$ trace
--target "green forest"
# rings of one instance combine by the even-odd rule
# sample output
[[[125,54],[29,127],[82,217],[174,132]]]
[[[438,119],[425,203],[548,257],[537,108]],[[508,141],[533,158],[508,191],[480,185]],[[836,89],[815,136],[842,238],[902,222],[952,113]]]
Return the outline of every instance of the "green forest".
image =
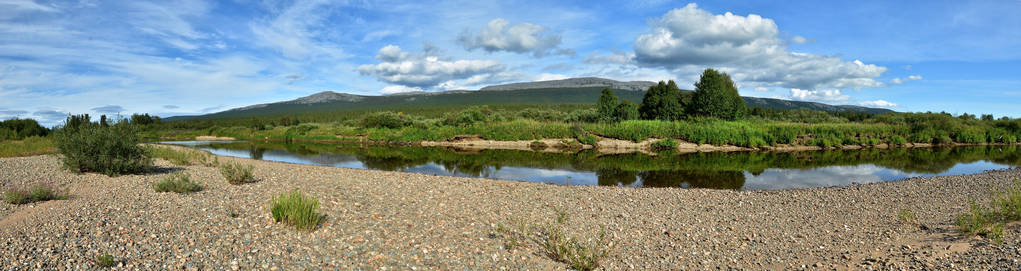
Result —
[[[342,110],[259,116],[168,121],[146,114],[136,114],[124,119],[111,120],[102,115],[98,122],[102,126],[115,123],[132,125],[142,138],[149,140],[187,139],[205,135],[264,140],[293,141],[366,142],[392,144],[448,140],[460,136],[473,135],[492,140],[574,139],[583,144],[595,145],[598,137],[627,140],[638,142],[649,139],[675,139],[699,144],[728,145],[752,148],[783,145],[817,146],[827,148],[847,145],[874,146],[884,144],[895,146],[911,143],[944,144],[1017,143],[1021,137],[1021,120],[989,115],[953,114],[943,112],[905,113],[897,112],[877,113],[846,110],[833,112],[807,109],[769,109],[758,107],[749,108],[739,95],[730,75],[706,68],[693,91],[683,91],[672,81],[662,82],[649,88],[640,99],[629,96],[623,99],[609,89],[603,89],[595,104],[533,104],[451,105],[405,107],[381,109]],[[47,136],[51,131],[32,120],[13,119],[0,123],[0,139],[11,140]]]

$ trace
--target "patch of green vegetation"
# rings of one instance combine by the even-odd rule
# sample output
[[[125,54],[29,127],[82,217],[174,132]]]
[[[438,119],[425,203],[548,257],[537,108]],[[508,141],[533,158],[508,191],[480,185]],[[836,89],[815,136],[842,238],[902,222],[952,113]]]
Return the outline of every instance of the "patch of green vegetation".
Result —
[[[202,190],[203,188],[201,184],[190,179],[190,175],[186,173],[174,173],[167,177],[155,183],[154,188],[156,192],[166,192],[187,193],[196,192]]]
[[[39,183],[28,185],[27,189],[14,186],[10,186],[3,189],[3,201],[13,204],[24,204],[52,200],[67,199],[67,192],[56,188],[52,184]]]
[[[535,140],[529,144],[529,148],[533,149],[534,150],[543,150],[547,148],[548,148],[548,144],[538,140]]]
[[[35,136],[31,137],[28,137],[21,140],[0,140],[0,157],[12,157],[29,156],[56,153],[57,149],[53,144],[52,137],[40,137]]]
[[[220,170],[221,174],[225,179],[229,183],[235,185],[239,185],[250,182],[254,180],[254,176],[252,172],[254,167],[250,165],[243,165],[239,163],[235,162],[236,163],[227,163],[220,166]]]
[[[271,214],[276,222],[284,222],[291,225],[300,230],[313,230],[318,226],[323,218],[322,214],[318,213],[319,202],[316,199],[302,195],[297,189],[289,193],[284,193],[273,198],[271,206]]]
[[[202,151],[192,149],[180,148],[175,148],[163,146],[148,145],[144,147],[147,153],[150,157],[163,159],[180,166],[197,165],[215,166],[210,154]]]
[[[56,132],[54,142],[62,155],[61,159],[65,168],[77,172],[96,172],[112,176],[140,173],[147,171],[151,166],[152,162],[150,158],[146,156],[146,151],[139,144],[139,138],[136,126],[124,121],[114,125],[106,125],[90,122],[88,114],[71,116],[65,121],[65,126]]]
[[[501,223],[496,226],[496,233],[504,238],[504,248],[511,250],[533,244],[538,246],[544,254],[553,259],[568,264],[569,268],[577,270],[593,270],[599,267],[600,261],[609,256],[615,246],[607,237],[605,228],[601,228],[598,236],[593,243],[584,243],[575,238],[568,235],[564,227],[569,218],[569,213],[554,207],[555,218],[553,222],[542,226],[526,223],[524,219],[517,217],[512,217],[509,222],[513,227],[508,227]]]
[[[573,237],[567,235],[561,224],[550,224],[541,232],[543,236],[542,248],[547,255],[553,259],[568,264],[569,268],[577,270],[594,270],[599,267],[601,259],[608,257],[614,246],[607,240],[605,229],[601,229],[599,234],[594,243],[589,244],[585,244]]]
[[[40,125],[36,120],[30,119],[24,119],[14,118],[0,121],[0,141],[11,140],[20,140],[32,137],[46,137],[50,132],[50,130]]]
[[[589,145],[595,147],[598,145],[598,141],[596,137],[590,134],[585,134],[585,135],[578,137],[577,136],[577,141],[582,144]]]
[[[578,150],[583,148],[582,144],[577,141],[578,140],[570,139],[564,139],[554,145],[555,148],[562,150]]]
[[[914,212],[907,208],[902,208],[898,210],[897,215],[898,220],[903,223],[910,224],[917,224],[917,218]]]
[[[108,254],[101,254],[103,255],[98,255],[94,260],[98,267],[103,268],[107,268],[114,267],[117,263],[115,259],[112,255]]]
[[[1016,221],[1021,221],[1021,182],[1016,182],[1004,191],[999,191],[994,194],[991,200],[990,206],[982,206],[973,201],[969,202],[969,211],[958,216],[956,223],[958,229],[962,234],[982,236],[993,240],[997,243],[1001,243],[1005,224]]]

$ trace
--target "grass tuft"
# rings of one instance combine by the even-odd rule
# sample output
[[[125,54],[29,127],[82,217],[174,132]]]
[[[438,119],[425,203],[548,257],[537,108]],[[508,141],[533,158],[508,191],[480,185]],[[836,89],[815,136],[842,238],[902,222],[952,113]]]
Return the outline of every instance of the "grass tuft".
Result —
[[[29,186],[26,190],[15,186],[8,187],[3,190],[3,200],[12,204],[24,204],[52,200],[67,199],[67,192],[58,189],[49,184],[38,183]]]
[[[990,206],[986,207],[978,204],[973,200],[969,203],[969,211],[958,216],[956,224],[960,233],[970,236],[981,236],[992,239],[997,243],[1002,243],[1003,229],[1006,223],[1021,220],[1021,182],[1015,181],[1014,185],[1004,191],[999,191],[993,195]]]
[[[547,255],[553,259],[568,264],[571,269],[580,270],[593,270],[599,267],[600,261],[608,256],[613,249],[613,245],[609,243],[606,237],[605,228],[601,228],[599,236],[593,244],[584,244],[578,240],[567,235],[562,224],[555,223],[547,225],[542,233],[542,247]]]
[[[190,180],[190,175],[186,173],[175,173],[170,176],[154,184],[154,188],[156,192],[166,192],[187,193],[196,192],[202,190],[202,186],[200,183]]]
[[[911,209],[905,208],[901,208],[903,209],[898,210],[897,216],[898,220],[904,223],[912,224],[916,224],[917,220],[915,213],[910,210]]]
[[[100,268],[109,268],[115,266],[117,263],[115,259],[112,255],[108,254],[103,254],[97,256],[94,261]]]
[[[679,144],[677,141],[671,138],[665,138],[667,139],[660,140],[653,143],[649,146],[654,150],[671,150],[676,149]]]
[[[510,228],[498,223],[495,231],[505,237],[504,247],[509,250],[525,246],[531,241],[537,243],[544,254],[555,260],[568,264],[569,268],[577,270],[593,270],[599,267],[600,261],[608,257],[613,250],[614,246],[607,238],[605,228],[601,228],[599,235],[592,243],[586,243],[568,235],[563,227],[569,218],[567,213],[555,208],[556,216],[554,222],[540,228],[526,223],[521,218],[512,218],[510,222],[517,228]],[[533,228],[538,230],[533,234]]]
[[[293,225],[296,229],[303,230],[313,230],[318,226],[322,219],[322,214],[318,213],[319,202],[316,199],[302,195],[297,189],[289,193],[284,193],[273,198],[271,209],[271,214],[276,222],[283,222]]]
[[[250,165],[246,166],[239,163],[227,163],[220,166],[220,171],[222,176],[231,184],[238,185],[250,182],[254,180],[254,176],[252,172],[254,167]]]

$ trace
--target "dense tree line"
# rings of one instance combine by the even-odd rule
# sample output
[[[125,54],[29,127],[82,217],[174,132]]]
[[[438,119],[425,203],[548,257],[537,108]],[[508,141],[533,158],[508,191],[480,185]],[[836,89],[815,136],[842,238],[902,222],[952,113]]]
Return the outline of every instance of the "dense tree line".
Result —
[[[699,82],[695,83],[695,89],[693,94],[689,96],[683,94],[674,81],[660,82],[656,85],[650,87],[643,98],[641,105],[637,106],[635,114],[631,114],[629,104],[618,102],[618,98],[608,89],[604,89],[597,103],[597,107],[600,121],[609,122],[636,119],[672,121],[681,120],[692,117],[701,117],[728,120],[736,120],[744,118],[747,114],[747,107],[743,99],[739,96],[736,86],[728,74],[711,69],[706,69],[701,76]]]
[[[50,130],[40,125],[36,120],[30,119],[20,119],[17,118],[1,121],[0,122],[0,140],[18,140],[34,136],[47,136],[50,132]]]

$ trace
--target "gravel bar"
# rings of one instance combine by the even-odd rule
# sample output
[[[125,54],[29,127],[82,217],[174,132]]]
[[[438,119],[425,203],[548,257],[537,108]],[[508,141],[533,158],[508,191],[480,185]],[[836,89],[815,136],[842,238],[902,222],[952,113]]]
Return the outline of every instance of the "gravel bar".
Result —
[[[558,209],[571,215],[564,226],[571,235],[586,241],[604,228],[614,244],[613,253],[600,263],[607,270],[730,270],[734,269],[887,270],[919,269],[960,270],[1021,270],[1021,224],[1007,224],[1002,244],[956,234],[953,224],[956,215],[966,211],[970,198],[983,203],[995,189],[1002,189],[1021,177],[1021,168],[970,175],[921,178],[854,186],[773,191],[740,191],[697,189],[560,186],[537,183],[290,164],[219,156],[220,162],[235,161],[253,166],[257,182],[230,186],[213,166],[176,166],[158,159],[156,173],[115,177],[96,174],[74,174],[61,169],[56,155],[0,159],[0,185],[19,185],[40,181],[54,183],[69,190],[69,199],[19,205],[0,203],[0,270],[94,269],[96,255],[110,254],[118,261],[115,270],[395,270],[563,270],[567,265],[548,258],[534,242],[509,250],[496,228],[516,217],[541,226],[554,220]],[[319,199],[326,220],[316,231],[298,231],[273,221],[268,206],[273,196],[294,189]],[[205,189],[193,194],[155,193],[153,183],[179,170],[204,184]],[[900,222],[896,213],[905,208],[916,214],[918,224]]]

